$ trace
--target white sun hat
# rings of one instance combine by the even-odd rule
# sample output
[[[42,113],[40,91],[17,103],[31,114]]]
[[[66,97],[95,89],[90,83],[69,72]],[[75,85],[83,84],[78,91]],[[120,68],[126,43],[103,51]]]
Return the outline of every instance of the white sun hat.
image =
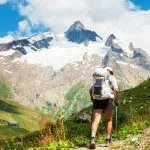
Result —
[[[113,68],[111,67],[105,67],[105,69],[113,72]]]
[[[103,68],[98,67],[97,69],[96,67],[93,73],[93,77],[95,78],[99,78],[104,77],[107,75],[107,70]]]

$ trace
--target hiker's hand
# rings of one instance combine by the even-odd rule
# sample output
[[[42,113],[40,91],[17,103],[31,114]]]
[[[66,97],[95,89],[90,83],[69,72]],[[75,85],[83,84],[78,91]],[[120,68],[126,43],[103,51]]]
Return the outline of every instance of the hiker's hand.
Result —
[[[115,105],[119,106],[117,105],[119,105],[119,100],[115,100]]]
[[[114,101],[115,105],[118,105],[119,103],[119,89],[114,89],[114,97],[115,95]]]
[[[119,105],[119,95],[115,95],[114,101],[115,105]]]
[[[113,90],[115,91],[114,92],[115,96],[118,96],[119,94],[119,89],[117,88]]]

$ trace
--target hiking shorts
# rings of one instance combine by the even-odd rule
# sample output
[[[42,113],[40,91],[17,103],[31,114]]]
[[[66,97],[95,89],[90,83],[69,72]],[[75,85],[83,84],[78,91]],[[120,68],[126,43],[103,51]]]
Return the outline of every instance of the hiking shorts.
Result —
[[[93,102],[93,109],[102,109],[104,111],[108,109],[113,109],[113,99],[99,100],[94,99]]]

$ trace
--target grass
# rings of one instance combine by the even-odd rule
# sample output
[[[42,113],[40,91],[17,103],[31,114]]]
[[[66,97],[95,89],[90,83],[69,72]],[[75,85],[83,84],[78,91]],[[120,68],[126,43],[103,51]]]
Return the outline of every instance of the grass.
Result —
[[[50,117],[37,111],[33,109],[22,105],[16,102],[10,100],[9,97],[11,97],[11,92],[9,87],[5,83],[0,81],[0,148],[2,147],[5,149],[11,149],[14,143],[13,141],[18,138],[19,139],[18,141],[24,137],[26,135],[33,135],[29,133],[34,132],[35,132],[34,134],[36,137],[35,130],[36,131],[40,130],[45,127],[46,122],[50,121],[51,119]],[[11,122],[19,123],[19,127],[12,127],[8,126],[8,123]]]
[[[25,136],[21,138],[16,139],[12,142],[8,141],[9,142],[3,144],[3,147],[11,147],[14,143],[14,147],[17,148],[15,143],[23,141],[23,145],[19,147],[27,148],[32,147],[29,149],[49,149],[53,150],[58,149],[68,149],[71,147],[77,147],[86,145],[89,143],[90,135],[90,123],[76,123],[76,115],[82,112],[87,113],[91,115],[91,107],[88,107],[90,103],[88,93],[88,86],[85,82],[81,82],[71,88],[68,92],[66,96],[67,101],[68,101],[60,112],[65,117],[61,121],[57,122],[46,127],[43,130],[30,133]],[[128,90],[122,91],[120,95],[120,104],[118,107],[118,131],[116,134],[115,129],[112,135],[113,140],[120,140],[125,138],[129,135],[134,135],[140,133],[144,129],[150,126],[150,78],[136,87]],[[15,119],[21,114],[28,114],[28,108],[23,108],[25,107],[20,105],[6,100],[3,102],[8,102],[8,106],[11,105],[11,109],[15,117],[8,112],[6,112],[5,117],[9,119]],[[97,143],[103,143],[105,136],[105,131],[106,127],[105,126],[106,122],[103,117],[98,132],[98,136]],[[17,107],[14,112],[12,106]],[[115,119],[115,111],[114,113],[114,121]],[[23,124],[25,123],[24,119]],[[115,124],[112,125],[115,127]],[[20,109],[21,106],[21,111]]]
[[[26,134],[30,132],[22,128],[11,127],[7,126],[0,126],[0,139],[13,138],[19,136],[25,135]]]
[[[118,113],[118,132],[113,131],[112,138],[114,140],[120,140],[124,139],[130,135],[135,135],[141,133],[144,128],[150,127],[150,112],[149,110],[150,106],[149,102],[150,98],[150,80],[148,79],[138,86],[132,89],[126,90],[121,92],[120,99],[120,104],[118,108],[119,112]],[[90,123],[77,123],[75,118],[77,114],[83,112],[87,113],[91,115],[91,107],[85,108],[83,106],[84,104],[86,107],[86,102],[88,103],[89,102],[88,91],[88,85],[85,84],[87,83],[81,82],[71,88],[68,92],[66,96],[69,105],[65,105],[65,110],[66,108],[67,112],[71,111],[70,113],[70,117],[66,120],[64,121],[65,135],[65,139],[61,139],[57,141],[57,140],[50,143],[45,147],[40,147],[42,148],[53,149],[69,149],[69,147],[78,147],[87,145],[90,141],[89,142],[90,136]],[[103,117],[98,131],[98,135],[97,142],[100,143],[104,143],[106,126],[106,122],[104,118]],[[80,108],[84,108],[80,112],[76,112],[77,108],[76,106],[78,102],[80,106]],[[115,121],[115,111],[113,117]],[[113,126],[115,130],[115,122]],[[86,96],[83,99],[82,95]],[[71,112],[75,112],[73,113],[71,114]],[[71,109],[69,108],[72,107]]]
[[[67,118],[72,114],[76,112],[78,112],[84,108],[89,107],[91,103],[89,100],[89,92],[88,94],[89,89],[89,85],[88,83],[87,85],[85,81],[81,81],[83,82],[80,82],[73,86],[68,92],[65,96],[66,100],[66,102],[64,106],[61,110],[61,112],[64,118]]]
[[[39,121],[44,117],[47,120],[49,120],[47,116],[46,118],[46,115],[44,115],[35,110],[17,103],[5,98],[0,97],[0,120],[8,122],[19,122],[20,128],[23,128],[29,131],[35,131],[40,129],[40,122],[41,124],[43,123]]]
[[[7,86],[7,85],[4,81],[0,81],[0,94],[2,97],[9,98],[7,97],[11,96],[11,90],[9,86]]]
[[[148,79],[142,83],[138,86],[134,88],[127,90],[122,91],[120,95],[120,104],[118,107],[118,126],[119,130],[117,134],[114,131],[113,138],[116,139],[121,139],[125,138],[128,134],[136,134],[145,128],[150,126],[150,97],[150,79]],[[66,133],[66,138],[67,140],[71,139],[71,140],[74,144],[79,146],[82,145],[86,144],[89,142],[90,132],[90,124],[82,123],[80,124],[76,122],[76,116],[79,112],[73,114],[65,121]],[[100,128],[98,134],[99,134],[104,136],[106,128],[105,129],[106,122],[104,118],[102,118],[102,122],[100,124]],[[79,87],[85,87],[82,85],[83,86],[75,85],[79,88],[74,88],[69,91],[71,96],[67,97],[65,98],[69,98],[71,97],[72,100],[75,99],[75,95],[73,98],[74,93],[79,93],[80,89]],[[85,104],[87,102],[88,96],[86,95],[87,96],[84,100],[79,97],[76,101],[77,102]],[[84,112],[90,114],[91,116],[91,107],[87,107],[89,108],[82,109],[80,112]],[[103,142],[102,138],[99,138],[99,142]],[[115,122],[113,122],[113,126],[115,129]],[[115,111],[114,114],[113,118],[115,121]]]

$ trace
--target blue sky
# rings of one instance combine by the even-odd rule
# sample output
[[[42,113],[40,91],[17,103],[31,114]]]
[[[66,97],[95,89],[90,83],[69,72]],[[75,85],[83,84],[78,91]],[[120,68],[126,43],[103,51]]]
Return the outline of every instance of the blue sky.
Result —
[[[139,8],[146,10],[150,9],[150,1],[148,0],[132,0],[132,2],[133,2],[137,5],[141,7]]]
[[[11,33],[15,32],[14,33],[18,31],[18,23],[23,20],[28,18],[20,14],[18,7],[18,5],[17,4],[12,2],[7,2],[9,3],[1,4],[0,7],[0,14],[3,14],[1,15],[0,16],[0,37],[2,37],[6,36],[10,33]],[[48,29],[41,25],[40,25],[37,27],[31,28],[32,33],[37,33],[43,31],[47,31]]]
[[[0,5],[0,14],[3,14],[1,15],[0,16],[0,36],[3,36],[8,35],[6,34],[10,31],[14,32],[13,31],[17,30],[18,26],[18,22],[24,19],[24,17],[20,15],[19,14],[18,10],[11,5],[13,4],[8,3],[6,4]]]
[[[13,3],[7,3],[0,5],[0,14],[4,14],[2,15],[0,15],[0,37],[6,36],[8,33],[9,32],[13,32],[17,31],[18,27],[19,20],[20,21],[26,19],[25,17],[20,15],[19,11],[16,6],[11,4]],[[142,9],[145,10],[150,9],[150,1],[148,0],[132,0],[132,2],[133,2],[137,5]],[[36,29],[35,32],[37,32],[40,30]],[[44,30],[43,28],[40,29]]]

